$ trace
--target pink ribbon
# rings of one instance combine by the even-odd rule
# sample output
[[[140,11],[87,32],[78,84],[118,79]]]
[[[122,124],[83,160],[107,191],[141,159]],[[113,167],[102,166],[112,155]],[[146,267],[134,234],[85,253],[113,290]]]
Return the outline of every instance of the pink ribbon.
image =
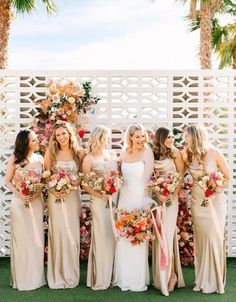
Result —
[[[67,233],[68,236],[72,246],[75,245],[75,241],[73,237],[73,235],[70,228],[68,218],[67,212],[67,208],[66,203],[62,197],[61,199],[62,213],[63,213],[65,224],[66,229]]]
[[[119,237],[115,226],[114,214],[112,210],[112,196],[109,196],[109,206],[110,216],[111,222],[113,233],[116,239],[120,238]]]
[[[34,239],[37,246],[42,248],[43,246],[43,245],[39,232],[36,222],[36,220],[33,208],[32,207],[30,201],[28,204],[29,206],[30,214],[32,222],[33,228]]]
[[[213,202],[212,201],[213,197],[209,197],[207,198],[210,210],[214,225],[215,225],[215,227],[217,234],[221,240],[224,240],[224,237],[223,232],[220,225],[215,209],[213,205]]]
[[[164,203],[162,207],[159,207],[161,206],[153,208],[151,212],[152,219],[155,231],[156,231],[157,237],[161,247],[160,264],[161,271],[162,270],[164,270],[168,263],[168,259],[167,244],[166,238],[165,234],[166,234],[165,230],[166,212],[166,207]],[[155,218],[153,212],[155,209],[156,211],[156,220]],[[158,226],[157,223],[157,219],[158,221]]]

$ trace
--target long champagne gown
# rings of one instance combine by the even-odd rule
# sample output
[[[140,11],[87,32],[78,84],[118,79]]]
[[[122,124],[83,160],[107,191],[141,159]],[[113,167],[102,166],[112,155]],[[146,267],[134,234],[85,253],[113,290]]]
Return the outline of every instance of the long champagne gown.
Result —
[[[73,190],[64,198],[64,202],[56,203],[55,200],[55,196],[49,192],[48,201],[49,220],[48,222],[49,226],[48,233],[48,268],[47,275],[49,287],[53,289],[66,288],[74,288],[79,284],[80,272],[80,263],[79,259],[80,253],[80,224],[79,220],[80,210],[80,197],[79,190]],[[56,167],[72,173],[77,173],[78,171],[75,161],[57,161]]]
[[[147,290],[147,286],[149,282],[148,247],[148,240],[134,247],[127,238],[121,238],[117,241],[114,268],[114,278],[113,285],[120,287],[123,292],[128,290],[138,292]],[[154,162],[152,151],[148,149],[144,152],[143,159],[135,162],[122,162],[121,167],[124,183],[121,189],[120,196],[118,202],[118,208],[128,210],[143,209],[145,205],[145,184],[150,178],[153,172]]]
[[[115,238],[112,229],[110,213],[110,209],[106,207],[106,202],[91,195],[92,228],[91,235],[91,242],[90,246],[88,263],[87,276],[87,286],[92,288],[94,290],[102,290],[106,289],[111,285],[115,250]],[[117,164],[115,159],[105,161],[103,160],[95,160],[94,158],[92,165],[92,171],[99,175],[104,175],[104,172],[113,170],[117,168]],[[113,196],[113,200],[115,201],[116,196]]]
[[[153,263],[152,267],[153,273],[153,279],[154,287],[161,290],[161,291],[165,296],[169,296],[168,288],[168,284],[170,280],[171,276],[172,267],[174,264],[174,271],[177,277],[177,282],[176,287],[180,288],[185,286],[181,267],[177,234],[177,226],[176,226],[178,211],[178,196],[172,202],[170,206],[165,208],[166,212],[166,217],[164,222],[163,220],[163,224],[165,228],[165,234],[161,234],[166,237],[165,238],[167,245],[168,262],[164,269],[162,269],[160,264],[161,252],[161,247],[159,242],[156,237],[152,245],[152,259]],[[159,172],[161,176],[165,176],[171,171],[176,173],[176,167],[173,159],[167,158],[163,160],[155,160],[155,165],[154,163],[155,170]]]
[[[46,284],[44,273],[44,244],[43,221],[43,201],[41,197],[34,200],[30,203],[30,207],[26,208],[22,200],[13,194],[10,208],[11,226],[11,284],[13,288],[23,291],[36,289]],[[13,180],[15,184],[22,179],[22,174],[25,171],[35,171],[41,178],[42,172],[42,161],[40,155],[33,154],[28,165],[23,167],[23,168],[16,164],[16,171]]]
[[[194,291],[201,291],[205,293],[211,293],[216,292],[222,294],[224,293],[224,289],[226,278],[226,255],[224,234],[226,217],[226,198],[224,192],[215,193],[212,198],[213,209],[209,205],[206,207],[202,207],[201,205],[204,199],[204,193],[197,181],[199,175],[199,171],[202,171],[202,166],[200,166],[197,160],[194,159],[190,166],[190,171],[193,177],[193,183],[191,203],[191,208],[193,220],[194,232],[194,243],[195,265],[195,284]],[[208,174],[213,173],[218,171],[215,155],[217,151],[211,146],[205,158],[205,169]]]

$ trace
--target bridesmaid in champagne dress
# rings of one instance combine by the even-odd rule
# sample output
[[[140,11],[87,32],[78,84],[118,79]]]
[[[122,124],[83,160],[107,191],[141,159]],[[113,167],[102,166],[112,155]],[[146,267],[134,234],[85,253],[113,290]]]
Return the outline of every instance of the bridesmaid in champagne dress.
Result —
[[[147,133],[143,126],[138,124],[128,126],[125,137],[125,146],[120,158],[121,164],[121,169],[124,180],[124,183],[121,189],[118,204],[118,208],[127,210],[142,209],[147,206],[147,193],[145,189],[146,183],[150,180],[154,167],[154,160],[152,151],[147,144],[148,138]],[[127,238],[119,238],[116,247],[113,282],[114,286],[118,286],[123,291],[133,291],[138,292],[147,290],[149,283],[148,247],[148,241],[145,241],[138,245],[133,246]]]
[[[80,208],[80,194],[78,189],[70,192],[71,193],[49,191],[48,196],[49,225],[48,234],[48,269],[47,274],[49,287],[53,289],[66,288],[74,288],[79,284],[80,268],[79,258],[80,252],[80,226],[79,222]],[[78,147],[77,140],[72,130],[66,122],[56,122],[50,141],[49,147],[45,155],[45,168],[53,174],[59,170],[78,175],[80,165],[84,154],[84,150]],[[61,202],[56,202],[56,199],[61,199]]]
[[[46,284],[44,273],[44,244],[43,221],[43,200],[40,192],[37,192],[32,195],[23,195],[19,185],[23,180],[24,175],[30,174],[41,180],[43,165],[43,158],[35,153],[39,147],[38,140],[34,132],[27,130],[23,130],[17,135],[14,153],[9,160],[5,180],[5,184],[13,194],[10,208],[11,226],[11,286],[16,289],[23,291],[32,290],[36,289]]]
[[[159,204],[164,204],[160,207],[165,213],[162,223],[166,231],[162,235],[166,243],[167,263],[162,269],[161,260],[161,246],[156,237],[153,243],[152,255],[153,261],[152,270],[153,268],[153,282],[155,287],[161,290],[162,294],[169,297],[169,292],[173,291],[176,285],[179,288],[185,286],[182,273],[179,251],[177,233],[177,225],[176,227],[178,211],[178,196],[177,194],[180,187],[178,187],[173,195],[168,200],[172,201],[168,208],[165,204],[167,198],[160,195],[156,195],[155,198]],[[183,175],[184,165],[180,151],[174,147],[174,137],[171,131],[168,128],[162,127],[156,131],[153,144],[153,149],[155,161],[154,164],[154,170],[159,173],[161,177],[166,177],[169,172],[176,172],[180,173],[180,180]]]
[[[115,239],[112,228],[110,213],[110,209],[106,206],[110,195],[104,195],[88,186],[84,186],[85,191],[89,193],[91,197],[92,227],[91,240],[88,263],[87,276],[87,286],[92,288],[94,290],[104,290],[110,287],[111,283],[115,249]],[[85,174],[85,184],[90,172],[94,172],[99,176],[103,176],[105,172],[117,169],[116,153],[105,149],[109,139],[110,139],[110,133],[109,129],[103,126],[99,125],[92,130],[88,146],[89,153],[85,156],[82,169]],[[115,197],[112,198],[115,202]]]
[[[211,293],[216,292],[223,295],[226,278],[226,261],[225,238],[224,238],[226,214],[227,210],[226,205],[226,198],[224,192],[214,193],[209,201],[208,205],[204,207],[202,204],[205,198],[203,189],[199,186],[198,181],[199,176],[206,174],[208,175],[219,171],[225,176],[225,185],[229,178],[229,173],[226,161],[220,151],[208,143],[207,133],[204,127],[200,125],[191,125],[185,129],[185,137],[186,147],[183,153],[183,157],[189,167],[193,180],[191,204],[191,208],[193,220],[194,232],[195,275],[195,284],[194,291],[201,291],[204,293]]]

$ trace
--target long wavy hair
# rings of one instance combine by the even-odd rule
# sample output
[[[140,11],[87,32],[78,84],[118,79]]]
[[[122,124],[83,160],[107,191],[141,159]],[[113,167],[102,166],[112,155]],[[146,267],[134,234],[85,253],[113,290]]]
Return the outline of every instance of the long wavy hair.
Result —
[[[203,169],[205,167],[204,160],[204,159],[209,147],[208,136],[206,129],[201,125],[199,124],[195,124],[188,126],[185,130],[187,134],[191,141],[191,145],[187,147],[187,157],[188,163],[189,165],[192,161],[194,157],[195,158],[199,161],[199,164],[203,166]]]
[[[29,152],[29,143],[30,139],[29,138],[31,131],[29,130],[21,130],[17,135],[15,142],[15,146],[14,153],[15,160],[14,162],[15,164],[19,164],[26,160],[27,162],[27,156]]]
[[[161,127],[157,129],[154,136],[153,145],[152,149],[153,149],[154,156],[155,160],[158,160],[168,158],[174,158],[173,153],[173,148],[168,148],[165,146],[165,142],[171,132],[171,130],[165,127]]]
[[[144,144],[144,148],[148,141],[148,134],[146,130],[143,125],[139,124],[130,124],[125,133],[124,146],[124,151],[125,149],[128,153],[132,153],[133,144],[132,139],[131,139],[136,131],[140,131],[140,130],[144,133],[145,139]]]
[[[102,125],[96,125],[91,132],[87,147],[88,151],[91,152],[97,152],[97,151],[99,148],[102,141],[103,140],[107,141],[111,136],[111,132],[110,129]]]
[[[78,167],[80,166],[80,162],[79,153],[80,148],[78,142],[78,141],[73,130],[69,125],[68,123],[62,121],[55,123],[53,130],[49,143],[49,151],[50,155],[51,167],[55,167],[56,161],[56,157],[60,149],[60,145],[57,140],[56,137],[56,130],[61,127],[62,127],[68,132],[69,136],[69,147],[72,153],[72,156]]]

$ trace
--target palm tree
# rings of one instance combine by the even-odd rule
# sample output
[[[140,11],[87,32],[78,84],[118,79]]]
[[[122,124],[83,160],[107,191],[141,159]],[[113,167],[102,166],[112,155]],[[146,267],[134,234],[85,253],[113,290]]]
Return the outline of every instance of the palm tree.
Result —
[[[226,67],[232,67],[236,70],[236,22],[222,26],[218,18],[214,15],[211,21],[212,48],[217,55],[220,61],[219,69]],[[221,16],[229,15],[236,16],[236,4],[229,0],[222,0],[220,9],[218,13]],[[196,11],[194,19],[190,17],[190,32],[200,29],[200,16],[199,11]]]
[[[194,22],[196,20],[197,10],[199,13],[200,39],[200,53],[199,51],[201,69],[211,69],[212,42],[211,27],[211,21],[216,11],[218,11],[221,5],[222,0],[190,0],[190,12],[188,18]],[[180,0],[185,3],[189,0]]]
[[[0,3],[0,69],[5,69],[7,65],[8,49],[8,44],[10,30],[11,18],[14,10],[17,13],[28,13],[32,11],[32,10],[36,8],[37,1],[35,0],[1,0]],[[41,0],[45,5],[49,13],[55,12],[55,4],[53,0]]]

